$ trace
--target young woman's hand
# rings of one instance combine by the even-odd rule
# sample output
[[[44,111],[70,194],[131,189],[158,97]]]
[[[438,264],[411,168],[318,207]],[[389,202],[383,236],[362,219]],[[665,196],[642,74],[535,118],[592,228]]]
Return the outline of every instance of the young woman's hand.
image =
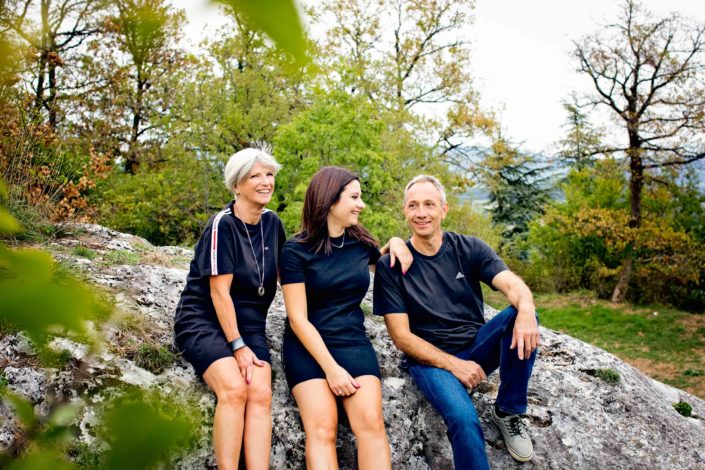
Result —
[[[238,365],[238,367],[247,384],[251,383],[253,375],[253,365],[260,367],[264,366],[265,362],[257,358],[253,351],[249,347],[245,346],[234,352],[234,355]]]
[[[331,390],[335,396],[349,396],[355,393],[360,387],[359,383],[342,367],[336,365],[331,371],[326,372],[326,379]]]
[[[388,248],[390,256],[390,267],[394,267],[396,261],[398,260],[401,265],[402,274],[405,274],[413,262],[413,257],[406,243],[400,237],[392,237],[388,243]]]

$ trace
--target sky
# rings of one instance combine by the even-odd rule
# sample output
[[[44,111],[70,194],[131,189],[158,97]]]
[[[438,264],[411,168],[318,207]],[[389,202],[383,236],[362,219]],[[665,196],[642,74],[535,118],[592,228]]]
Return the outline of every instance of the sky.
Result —
[[[585,93],[591,91],[591,85],[587,78],[576,71],[577,63],[572,55],[573,41],[599,29],[616,18],[620,10],[621,0],[476,0],[473,23],[464,34],[471,47],[471,73],[483,106],[496,112],[503,129],[503,134],[527,152],[550,152],[552,147],[562,136],[562,126],[566,118],[562,103],[570,98],[571,92]],[[189,22],[186,32],[187,39],[195,44],[214,31],[226,20],[220,11],[207,0],[182,0],[172,2],[186,11]],[[705,23],[705,0],[641,0],[642,4],[658,15],[675,12]]]

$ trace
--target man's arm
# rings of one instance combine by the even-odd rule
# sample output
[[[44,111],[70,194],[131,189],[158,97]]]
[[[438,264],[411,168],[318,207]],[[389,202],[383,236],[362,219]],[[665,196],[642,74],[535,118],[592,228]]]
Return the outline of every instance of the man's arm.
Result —
[[[517,348],[519,360],[528,359],[531,354],[538,346],[540,342],[540,336],[533,296],[529,288],[520,277],[508,269],[497,274],[492,280],[493,286],[503,293],[518,312],[514,327],[512,341],[510,349]]]
[[[474,388],[487,377],[480,365],[472,361],[460,359],[437,348],[410,331],[408,315],[404,313],[384,314],[385,322],[389,333],[395,345],[402,351],[419,362],[448,370],[462,383],[467,387]]]

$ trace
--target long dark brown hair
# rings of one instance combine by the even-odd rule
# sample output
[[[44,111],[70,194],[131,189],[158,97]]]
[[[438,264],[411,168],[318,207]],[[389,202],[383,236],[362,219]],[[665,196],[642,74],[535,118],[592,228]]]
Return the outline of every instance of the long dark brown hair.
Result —
[[[346,185],[355,180],[360,180],[356,174],[346,169],[333,166],[327,166],[320,169],[312,178],[306,191],[302,216],[302,221],[299,239],[302,243],[310,243],[313,247],[315,253],[322,251],[329,255],[332,251],[327,224],[327,217],[332,206],[338,201]],[[346,236],[356,239],[371,247],[378,247],[379,245],[366,228],[359,224],[346,228]]]

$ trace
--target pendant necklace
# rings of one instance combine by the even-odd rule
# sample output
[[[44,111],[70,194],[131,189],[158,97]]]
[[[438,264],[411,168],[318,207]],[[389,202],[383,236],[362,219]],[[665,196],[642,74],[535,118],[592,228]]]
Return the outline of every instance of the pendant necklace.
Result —
[[[332,242],[332,239],[330,242],[333,247],[337,248],[341,248],[344,246],[345,240],[345,229],[343,233],[342,242],[341,241],[340,245],[337,245]]]
[[[262,269],[260,269],[250,235],[244,220],[240,219],[244,227],[257,269],[259,282],[259,286],[257,290],[257,294],[261,297],[265,295],[264,282],[264,271],[265,261],[264,254],[265,252],[263,230],[262,219],[260,216],[259,224],[261,233],[262,255]],[[236,205],[234,205],[237,214],[239,219],[239,212]]]

